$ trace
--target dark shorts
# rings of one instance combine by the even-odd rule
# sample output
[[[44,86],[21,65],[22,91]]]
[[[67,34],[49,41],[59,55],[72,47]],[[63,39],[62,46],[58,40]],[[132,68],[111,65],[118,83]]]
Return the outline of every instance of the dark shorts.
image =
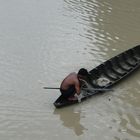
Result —
[[[72,86],[70,87],[66,90],[64,90],[60,88],[61,93],[63,97],[67,99],[72,96],[74,96],[74,95],[76,92],[75,86]]]

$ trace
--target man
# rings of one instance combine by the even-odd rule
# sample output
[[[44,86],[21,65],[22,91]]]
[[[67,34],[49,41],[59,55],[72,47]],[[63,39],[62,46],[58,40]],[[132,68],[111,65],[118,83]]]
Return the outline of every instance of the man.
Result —
[[[81,91],[80,79],[85,79],[88,75],[88,71],[86,69],[82,68],[81,68],[78,73],[78,74],[74,72],[69,74],[62,82],[60,88],[61,93],[64,98],[70,100],[76,100],[75,96],[74,96],[75,94],[79,95]]]

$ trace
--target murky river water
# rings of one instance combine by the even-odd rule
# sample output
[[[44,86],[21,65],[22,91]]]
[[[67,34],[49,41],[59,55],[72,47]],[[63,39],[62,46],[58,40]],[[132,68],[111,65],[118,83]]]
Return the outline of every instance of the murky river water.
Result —
[[[72,71],[78,72],[79,68],[84,67],[90,70],[97,65],[115,55],[140,43],[140,0],[51,0],[42,0],[38,1],[32,0],[18,0],[8,1],[0,0],[0,140],[58,140],[62,139],[73,140],[136,140],[140,140],[140,71],[138,71],[122,82],[114,87],[115,91],[96,96],[79,104],[61,109],[55,109],[53,103],[60,94],[57,90],[45,90],[41,87],[46,86],[58,87],[65,76]]]

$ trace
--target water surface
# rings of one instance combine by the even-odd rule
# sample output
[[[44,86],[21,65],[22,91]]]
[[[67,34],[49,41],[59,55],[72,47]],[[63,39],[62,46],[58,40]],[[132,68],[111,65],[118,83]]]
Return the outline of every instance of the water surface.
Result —
[[[64,108],[59,110],[54,108],[53,103],[60,94],[58,90],[44,90],[42,86],[49,86],[58,87],[65,76],[72,71],[78,71],[82,66],[90,70],[99,64],[115,55],[140,43],[139,39],[140,29],[140,0],[119,0],[115,1],[105,0],[48,0],[43,0],[37,1],[31,0],[17,1],[19,0],[9,1],[0,0],[0,90],[0,137],[4,140],[47,140],[73,139],[92,140],[139,140],[140,136],[140,85],[140,72],[138,71],[114,87],[115,91],[100,95],[97,95],[90,99],[77,105]]]

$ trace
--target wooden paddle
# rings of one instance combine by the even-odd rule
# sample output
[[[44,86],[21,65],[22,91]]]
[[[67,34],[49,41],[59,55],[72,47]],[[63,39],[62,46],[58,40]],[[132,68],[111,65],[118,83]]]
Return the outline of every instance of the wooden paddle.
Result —
[[[59,89],[61,88],[49,87],[42,87],[45,89]]]
[[[101,88],[82,88],[82,90],[91,91],[113,91],[113,89]],[[45,89],[57,89],[57,90],[61,88],[51,87],[42,87]]]

